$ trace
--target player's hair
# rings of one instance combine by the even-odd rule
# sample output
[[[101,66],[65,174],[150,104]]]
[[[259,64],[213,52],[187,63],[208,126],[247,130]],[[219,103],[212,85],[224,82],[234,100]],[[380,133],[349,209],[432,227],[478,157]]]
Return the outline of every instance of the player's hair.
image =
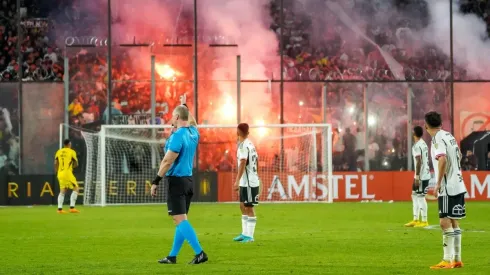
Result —
[[[423,130],[421,126],[415,126],[413,129],[413,131],[416,137],[421,138],[423,135]]]
[[[240,123],[237,127],[238,131],[239,129],[240,131],[243,135],[243,136],[247,136],[249,133],[249,125],[246,123]]]
[[[64,146],[68,146],[71,142],[69,139],[65,139],[63,142]]]
[[[442,119],[440,114],[434,111],[432,111],[425,114],[425,121],[427,125],[431,128],[437,128],[441,127],[442,123]]]
[[[181,120],[186,121],[188,121],[189,117],[189,110],[184,106],[177,106],[174,110],[174,114],[177,114]]]

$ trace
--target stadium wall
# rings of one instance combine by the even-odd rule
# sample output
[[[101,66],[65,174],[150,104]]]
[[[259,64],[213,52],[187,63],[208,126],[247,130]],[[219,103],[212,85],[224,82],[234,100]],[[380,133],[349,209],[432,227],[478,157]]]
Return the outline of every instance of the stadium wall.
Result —
[[[0,175],[0,205],[53,205],[57,204],[57,198],[59,191],[59,186],[55,175]],[[143,175],[134,173],[135,174],[122,174],[107,180],[107,204],[115,203],[119,204],[124,203],[132,204],[143,203],[163,203],[164,196],[153,199],[150,196],[151,182],[154,178],[147,178]],[[217,194],[217,174],[212,172],[203,172],[194,174],[195,189],[194,187],[194,197],[195,201],[206,202],[214,202],[218,201]],[[83,196],[86,186],[82,175],[75,175],[78,180],[80,191],[77,201],[78,205],[83,203]],[[65,196],[65,203],[69,203],[69,196]]]
[[[411,185],[413,178],[413,172],[378,172],[356,173],[344,172],[346,173],[334,173],[333,181],[334,187],[334,200],[341,202],[354,202],[370,200],[383,201],[411,201]],[[262,177],[262,190],[261,196],[263,201],[307,201],[326,198],[326,178],[322,175],[312,176],[307,174],[295,173],[267,173],[271,176]],[[54,175],[43,175],[13,176],[5,175],[0,178],[1,189],[0,194],[0,205],[55,205],[59,188]],[[237,201],[237,194],[232,190],[233,178],[232,172],[206,173],[197,173],[194,180],[195,184],[195,201],[204,202],[226,202]],[[151,179],[146,179],[140,175],[130,174],[132,175],[122,175],[108,182],[107,188],[108,202],[131,203],[148,202]],[[490,172],[472,171],[474,172],[462,172],[468,192],[466,199],[472,201],[490,201]],[[84,181],[80,180],[81,195],[78,204],[83,202]],[[317,188],[311,191],[312,186]]]
[[[339,202],[352,202],[372,200],[381,201],[411,201],[411,197],[413,177],[413,172],[389,171],[384,172],[337,172],[333,174],[333,200]],[[318,199],[326,199],[327,194],[326,179],[324,175],[317,175],[315,178],[307,174],[295,173],[267,173],[265,177],[261,175],[262,186],[261,195],[262,201],[286,201],[290,200],[297,201],[306,201]],[[471,171],[473,172],[463,172],[463,177],[468,191],[466,199],[476,201],[490,201],[490,172]],[[218,196],[218,201],[237,201],[237,194],[232,189],[231,173],[218,173],[218,180],[219,189]],[[436,181],[432,178],[429,186],[434,186]],[[310,188],[316,188],[312,191]]]

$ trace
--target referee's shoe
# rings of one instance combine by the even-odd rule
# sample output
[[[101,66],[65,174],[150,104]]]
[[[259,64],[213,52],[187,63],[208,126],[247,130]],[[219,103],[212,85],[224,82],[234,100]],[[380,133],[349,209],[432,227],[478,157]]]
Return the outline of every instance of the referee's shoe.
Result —
[[[158,263],[163,264],[176,264],[177,262],[176,256],[168,256],[160,260],[158,260]]]
[[[203,250],[202,252],[195,256],[194,259],[188,264],[200,264],[205,262],[208,261],[208,257],[206,253]]]
[[[208,257],[206,253],[203,250],[202,252],[195,256],[194,259],[188,264],[199,264],[208,261]],[[177,259],[176,256],[168,256],[160,260],[158,260],[158,263],[163,264],[175,264],[177,263]]]

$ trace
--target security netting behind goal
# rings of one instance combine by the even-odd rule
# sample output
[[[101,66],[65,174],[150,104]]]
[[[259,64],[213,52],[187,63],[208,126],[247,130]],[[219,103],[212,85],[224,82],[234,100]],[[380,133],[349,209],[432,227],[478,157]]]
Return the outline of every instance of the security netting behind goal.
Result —
[[[158,196],[154,198],[150,196],[151,183],[157,172],[163,156],[163,149],[171,131],[170,126],[150,125],[104,125],[98,133],[82,131],[86,146],[86,170],[84,190],[84,204],[89,205],[166,203],[167,186],[162,182],[159,188]],[[260,202],[331,201],[332,186],[331,145],[331,126],[326,124],[296,124],[251,126],[249,139],[254,143],[259,155],[259,175],[261,182]],[[195,164],[194,183],[194,201],[238,201],[238,193],[233,191],[237,167],[237,133],[235,125],[199,125],[200,137],[198,152],[199,157]]]

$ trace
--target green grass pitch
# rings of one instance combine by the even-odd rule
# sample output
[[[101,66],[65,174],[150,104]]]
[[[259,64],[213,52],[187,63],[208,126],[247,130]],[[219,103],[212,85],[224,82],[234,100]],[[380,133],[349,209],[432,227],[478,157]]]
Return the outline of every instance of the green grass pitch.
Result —
[[[194,256],[187,242],[179,256],[177,265],[159,265],[156,260],[167,255],[170,249],[175,227],[167,215],[165,205],[147,206],[81,207],[82,214],[57,215],[55,206],[15,207],[0,207],[0,274],[267,274],[439,274],[443,273],[460,274],[490,274],[490,203],[468,202],[468,218],[463,221],[463,243],[462,254],[465,268],[455,270],[430,270],[429,266],[436,263],[442,258],[441,233],[437,226],[437,212],[435,203],[429,203],[429,222],[434,225],[433,229],[404,228],[403,224],[411,219],[411,203],[391,203],[277,204],[263,204],[256,208],[258,219],[256,231],[256,242],[245,244],[232,242],[232,238],[241,231],[241,220],[237,204],[194,204],[191,208],[190,219],[210,260],[202,265],[190,266],[186,263]]]

